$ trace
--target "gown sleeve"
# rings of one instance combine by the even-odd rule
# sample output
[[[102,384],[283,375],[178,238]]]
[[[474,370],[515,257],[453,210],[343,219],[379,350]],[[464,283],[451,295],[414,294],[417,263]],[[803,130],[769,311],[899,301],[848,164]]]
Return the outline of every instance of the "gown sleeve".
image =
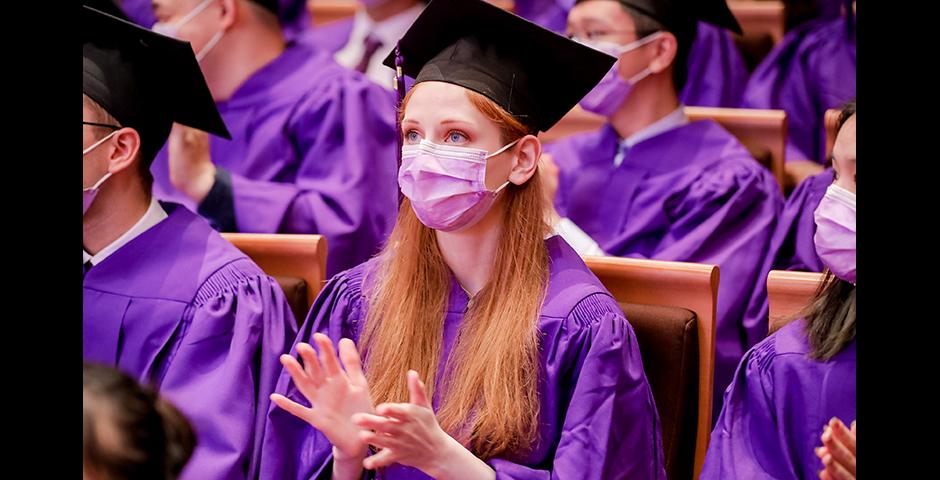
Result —
[[[177,405],[192,423],[197,435],[198,443],[193,455],[183,472],[181,479],[233,479],[254,478],[260,449],[260,432],[274,386],[281,368],[278,357],[289,349],[297,329],[295,319],[279,285],[245,258],[228,264],[212,275],[198,291],[193,302],[184,310],[180,339],[168,352],[160,387],[160,392]]]

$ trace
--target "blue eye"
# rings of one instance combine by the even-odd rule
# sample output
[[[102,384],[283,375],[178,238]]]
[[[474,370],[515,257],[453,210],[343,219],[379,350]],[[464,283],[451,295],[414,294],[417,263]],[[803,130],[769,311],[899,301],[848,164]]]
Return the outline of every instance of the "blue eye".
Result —
[[[447,137],[447,141],[451,143],[461,143],[467,140],[466,136],[460,132],[456,131],[451,131]]]
[[[419,143],[420,141],[420,135],[414,130],[410,130],[405,134],[405,138],[407,142],[408,143]]]

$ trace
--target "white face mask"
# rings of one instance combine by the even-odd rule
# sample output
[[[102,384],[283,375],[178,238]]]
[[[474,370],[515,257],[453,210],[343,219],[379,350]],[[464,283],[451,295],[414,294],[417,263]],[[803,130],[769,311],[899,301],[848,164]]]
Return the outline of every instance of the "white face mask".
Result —
[[[173,38],[178,38],[179,29],[190,21],[203,11],[211,4],[213,0],[204,0],[183,17],[174,23],[164,23],[158,22],[153,25],[151,29],[155,32]],[[202,49],[195,54],[197,61],[201,61],[215,46],[221,39],[225,32],[220,29],[207,43]]]
[[[93,186],[83,189],[83,215],[90,207],[99,190],[100,185],[111,176],[111,172],[108,172],[98,180]],[[118,131],[114,131],[83,150],[83,156],[90,152],[106,141]]]

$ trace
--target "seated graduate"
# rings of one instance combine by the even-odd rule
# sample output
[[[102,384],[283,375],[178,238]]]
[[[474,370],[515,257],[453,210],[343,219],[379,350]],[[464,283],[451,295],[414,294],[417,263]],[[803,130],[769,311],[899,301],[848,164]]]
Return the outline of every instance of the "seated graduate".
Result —
[[[822,173],[806,179],[791,193],[780,216],[760,274],[765,279],[771,270],[786,270],[822,272],[825,267],[816,251],[814,240],[816,229],[814,213],[834,179],[835,171],[830,167]],[[769,308],[767,297],[766,282],[760,282],[754,291],[749,302],[744,322],[744,331],[747,336],[749,346],[755,344],[767,335]],[[842,109],[839,119],[839,132],[832,156],[855,155],[855,123],[856,103],[854,99]],[[853,123],[846,125],[849,118],[853,118]],[[840,157],[839,162],[847,161]]]
[[[404,197],[393,234],[379,257],[334,277],[320,295],[299,334],[295,349],[287,356],[268,419],[261,473],[263,478],[359,478],[364,469],[381,469],[382,479],[508,478],[665,479],[659,420],[635,336],[616,301],[562,238],[550,234],[538,168],[541,146],[536,134],[553,126],[608,70],[615,60],[480,0],[433,0],[400,42],[400,56],[389,55],[386,66],[399,61],[404,74],[416,79],[401,108],[402,156],[399,181]],[[331,345],[337,341],[344,372]],[[317,344],[321,359],[316,359],[311,340]]]
[[[330,54],[296,41],[286,40],[272,10],[256,0],[213,0],[194,15],[199,7],[194,0],[154,0],[155,30],[191,43],[219,111],[232,133],[230,141],[176,125],[166,146],[152,163],[157,198],[178,202],[205,216],[220,231],[233,232],[322,234],[328,239],[328,276],[356,265],[376,254],[394,224],[397,194],[394,163],[397,146],[394,124],[394,100],[388,92],[358,73],[335,64]]]
[[[142,383],[151,384],[190,417],[200,441],[182,478],[202,480],[252,478],[254,453],[261,439],[258,434],[280,369],[277,357],[288,350],[296,334],[296,322],[279,284],[209,226],[207,221],[180,205],[159,202],[151,195],[150,163],[167,138],[174,121],[223,136],[229,135],[214,105],[189,45],[85,7],[82,11],[83,75],[83,359],[118,367]]]
[[[854,420],[856,415],[856,192],[855,118],[852,114],[840,132],[833,164],[836,179],[829,187],[814,214],[816,226],[815,247],[827,271],[818,292],[798,320],[792,321],[753,347],[743,358],[732,383],[725,393],[725,404],[712,434],[701,479],[746,478],[803,479],[820,477],[820,470],[827,469],[822,478],[855,478]],[[820,430],[820,425],[826,425],[826,432]],[[852,421],[853,428],[845,428]]]
[[[731,35],[725,28],[706,22],[698,22],[691,48],[687,56],[688,75],[679,97],[681,102],[686,105],[724,107],[732,108],[738,107],[748,79],[748,72],[744,60]],[[561,33],[573,29],[567,24],[571,19],[569,13],[576,0],[515,0],[513,12],[551,30]],[[593,23],[584,41],[606,41],[626,32],[610,28],[609,18],[601,17]],[[634,8],[637,2],[622,2],[625,8]],[[664,4],[666,0],[657,0]]]
[[[738,362],[749,346],[743,343],[741,327],[746,304],[759,279],[757,274],[784,202],[780,188],[770,171],[760,165],[736,138],[713,120],[689,122],[677,95],[686,79],[685,60],[698,20],[735,30],[739,28],[724,0],[666,2],[659,0],[587,0],[576,3],[569,17],[570,34],[619,58],[607,76],[580,102],[584,108],[605,114],[609,120],[599,131],[576,134],[545,146],[560,173],[554,204],[560,217],[556,227],[579,253],[713,264],[720,266],[715,379],[715,416],[720,408],[722,390],[729,383]],[[610,35],[601,40],[585,40],[601,24]]]
[[[149,479],[158,480],[176,480],[190,457],[197,442],[192,426],[179,410],[149,387],[142,386],[126,374],[116,369],[99,364],[83,362],[83,480]]]

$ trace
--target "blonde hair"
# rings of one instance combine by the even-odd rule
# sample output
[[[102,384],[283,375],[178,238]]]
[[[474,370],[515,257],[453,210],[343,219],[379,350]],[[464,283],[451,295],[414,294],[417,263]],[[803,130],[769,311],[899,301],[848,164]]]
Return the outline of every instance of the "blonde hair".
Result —
[[[547,281],[548,257],[544,239],[549,230],[543,216],[544,203],[540,178],[537,174],[522,186],[511,185],[504,191],[505,205],[501,221],[503,230],[493,262],[491,278],[468,308],[445,366],[440,386],[435,383],[442,349],[443,325],[451,286],[450,273],[437,244],[434,230],[420,223],[406,198],[402,204],[394,230],[379,257],[375,283],[368,293],[369,310],[359,344],[364,352],[365,370],[375,402],[408,402],[405,372],[414,368],[426,382],[429,396],[440,389],[440,401],[437,417],[442,428],[481,458],[524,454],[537,439],[539,408],[537,385],[539,374],[539,339],[538,320]],[[528,134],[530,130],[488,98],[467,89],[467,95],[474,106],[501,129],[504,144]],[[402,115],[414,88],[402,102]]]

